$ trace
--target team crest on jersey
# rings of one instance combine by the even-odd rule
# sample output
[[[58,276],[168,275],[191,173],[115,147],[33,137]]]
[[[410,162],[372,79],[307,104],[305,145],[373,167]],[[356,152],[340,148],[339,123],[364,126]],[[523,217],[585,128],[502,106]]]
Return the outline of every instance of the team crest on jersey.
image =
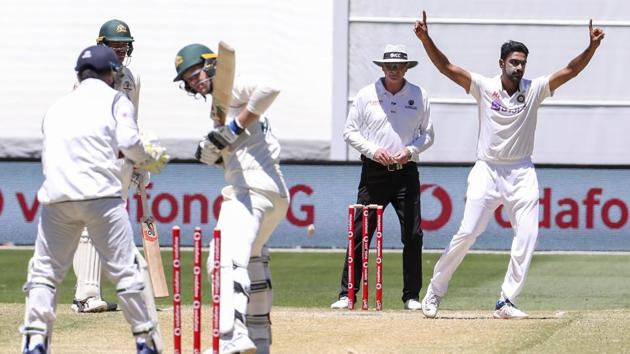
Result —
[[[408,109],[417,110],[417,106],[414,105],[415,101],[412,99],[411,98],[408,102],[408,105],[405,105],[405,108]]]
[[[523,94],[519,94],[517,97],[517,101],[520,103],[523,103],[525,100],[525,96]]]

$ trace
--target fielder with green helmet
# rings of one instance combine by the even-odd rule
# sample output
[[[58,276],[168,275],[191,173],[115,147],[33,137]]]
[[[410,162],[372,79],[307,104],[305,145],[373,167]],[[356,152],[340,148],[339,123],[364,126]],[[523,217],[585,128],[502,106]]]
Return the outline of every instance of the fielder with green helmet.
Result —
[[[103,44],[109,46],[115,51],[118,58],[121,63],[124,63],[125,57],[130,57],[133,51],[133,44],[134,40],[131,34],[128,26],[123,20],[113,19],[104,23],[99,30],[99,35],[96,40],[97,44]]]
[[[77,280],[72,308],[77,313],[88,313],[117,310],[116,303],[108,303],[101,298],[101,264],[100,257],[96,251],[86,229],[81,236],[80,241],[74,256],[73,267]],[[123,20],[113,19],[104,23],[99,30],[99,35],[96,40],[97,44],[107,46],[113,49],[120,63],[129,63],[127,59],[132,53],[134,39],[127,24]],[[114,74],[114,88],[123,93],[131,100],[136,110],[135,117],[137,121],[137,114],[140,82],[138,77],[135,78],[128,66],[123,66]],[[149,176],[144,170],[134,169],[133,163],[128,160],[120,159],[121,171],[121,176],[123,199],[127,200],[129,187],[141,183],[148,184]]]
[[[217,225],[222,231],[221,260],[220,333],[220,353],[269,353],[271,342],[271,328],[270,315],[272,303],[272,290],[267,241],[277,226],[285,218],[289,203],[289,194],[279,166],[280,144],[271,132],[269,121],[264,115],[279,93],[277,89],[252,82],[237,75],[232,90],[232,96],[224,127],[215,121],[215,127],[199,142],[196,154],[197,159],[206,164],[224,169],[227,186],[222,189],[223,200]],[[192,95],[204,97],[212,92],[216,61],[222,60],[206,46],[201,44],[191,44],[182,48],[175,57],[176,81],[182,81],[181,87]],[[214,261],[210,256],[208,262]],[[208,269],[213,269],[210,263]]]

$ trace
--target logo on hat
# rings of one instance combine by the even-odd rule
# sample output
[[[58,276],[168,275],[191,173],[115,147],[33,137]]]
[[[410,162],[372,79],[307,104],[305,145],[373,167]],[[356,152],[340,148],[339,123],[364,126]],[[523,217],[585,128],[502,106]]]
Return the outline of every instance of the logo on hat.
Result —
[[[84,59],[91,58],[92,56],[92,54],[90,50],[85,50],[81,58]]]
[[[180,66],[184,61],[184,58],[183,57],[178,55],[177,57],[176,55],[175,64],[176,68]]]
[[[381,66],[388,63],[407,63],[407,68],[412,68],[416,66],[418,62],[414,60],[408,60],[406,46],[401,44],[395,45],[387,44],[384,50],[383,58],[378,60],[372,60],[376,65]]]
[[[126,27],[127,26],[121,25],[123,24],[118,24],[115,30],[118,33],[127,33],[128,31]]]

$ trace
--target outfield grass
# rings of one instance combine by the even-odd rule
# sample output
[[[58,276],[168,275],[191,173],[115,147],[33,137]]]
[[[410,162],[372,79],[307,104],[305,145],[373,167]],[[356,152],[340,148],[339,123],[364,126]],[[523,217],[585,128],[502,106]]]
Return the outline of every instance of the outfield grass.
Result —
[[[542,254],[534,256],[525,288],[519,299],[519,306],[526,310],[567,310],[630,309],[630,255],[572,255]],[[274,293],[274,306],[311,307],[327,308],[336,298],[339,288],[339,280],[344,254],[336,252],[304,252],[276,251],[272,254],[271,264]],[[449,291],[442,304],[443,308],[458,310],[477,310],[490,309],[498,296],[509,258],[508,254],[482,254],[474,253],[467,256],[451,281]],[[24,299],[21,289],[26,277],[26,268],[32,250],[0,250],[0,303],[21,303]],[[383,293],[384,307],[394,309],[401,308],[402,270],[400,253],[384,253]],[[182,296],[185,301],[192,298],[192,253],[184,251],[182,255]],[[70,304],[73,297],[75,278],[71,269],[59,290],[59,303]],[[426,252],[423,257],[423,294],[439,254]],[[162,251],[168,285],[171,285],[170,251]],[[108,280],[103,281],[103,297],[115,301],[114,288]],[[373,306],[374,282],[374,264],[370,265],[370,301]],[[158,299],[158,305],[166,306],[170,304],[170,298]],[[205,276],[203,285],[207,297],[210,290],[208,281]],[[203,253],[204,269],[207,253]]]
[[[401,253],[386,253],[384,259],[384,309],[383,313],[356,311],[332,311],[327,308],[337,297],[340,270],[344,255],[340,253],[274,251],[271,262],[274,292],[274,353],[389,353],[448,352],[626,352],[630,345],[630,255],[561,255],[541,254],[534,257],[525,289],[519,299],[519,306],[534,318],[528,321],[497,321],[491,319],[491,311],[498,295],[509,257],[505,254],[469,254],[454,276],[449,291],[440,308],[440,320],[427,320],[420,314],[401,310]],[[71,314],[68,309],[73,295],[74,276],[71,270],[60,288],[60,317],[57,323],[55,341],[58,353],[84,352],[87,347],[94,354],[100,352],[84,342],[77,342],[74,338],[104,331],[112,332],[111,337],[124,339],[108,352],[128,352],[126,348],[133,347],[121,313],[78,316]],[[13,352],[20,343],[16,328],[21,324],[24,296],[21,290],[26,274],[26,265],[32,250],[0,250],[0,306],[3,316],[0,326],[0,352]],[[192,252],[183,252],[183,302],[190,305],[192,295]],[[170,324],[172,317],[169,298],[158,300],[164,337],[170,353]],[[426,253],[423,259],[424,287],[428,283],[433,266],[440,254]],[[104,298],[115,302],[113,285],[104,282]],[[163,251],[167,277],[170,283],[170,252]],[[208,305],[209,283],[204,278],[204,297]],[[371,279],[371,303],[373,307],[373,279]],[[210,315],[204,314],[206,326]],[[107,345],[107,339],[98,338]],[[210,306],[204,306],[205,314]]]

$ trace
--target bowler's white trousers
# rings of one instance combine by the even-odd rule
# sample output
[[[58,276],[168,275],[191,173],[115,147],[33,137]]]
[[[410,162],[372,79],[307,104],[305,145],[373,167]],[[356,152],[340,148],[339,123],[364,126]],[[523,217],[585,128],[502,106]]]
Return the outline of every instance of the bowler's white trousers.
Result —
[[[511,223],[514,234],[511,250],[511,255],[506,274],[501,289],[501,296],[516,304],[516,299],[523,288],[536,244],[539,221],[539,191],[537,177],[533,164],[530,160],[516,163],[494,163],[480,160],[476,162],[469,175],[464,214],[460,227],[445,250],[435,266],[429,289],[435,294],[442,297],[446,294],[449,282],[457,268],[476,239],[486,228],[496,208],[503,204]]]

